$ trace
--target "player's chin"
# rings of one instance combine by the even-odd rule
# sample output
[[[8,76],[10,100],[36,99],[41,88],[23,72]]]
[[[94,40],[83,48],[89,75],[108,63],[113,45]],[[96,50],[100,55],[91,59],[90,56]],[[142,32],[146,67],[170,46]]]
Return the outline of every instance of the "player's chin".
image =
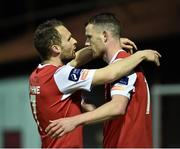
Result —
[[[70,55],[72,56],[67,56],[62,58],[61,56],[61,59],[64,64],[66,64],[75,58],[75,55]]]
[[[72,57],[75,58],[76,54],[74,53],[76,53],[73,49],[72,53]]]

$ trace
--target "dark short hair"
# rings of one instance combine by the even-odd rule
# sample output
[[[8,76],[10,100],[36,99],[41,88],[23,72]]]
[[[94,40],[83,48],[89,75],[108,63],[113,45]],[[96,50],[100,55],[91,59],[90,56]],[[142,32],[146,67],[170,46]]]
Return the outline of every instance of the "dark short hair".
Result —
[[[50,47],[55,44],[59,45],[61,42],[61,36],[55,28],[58,26],[64,26],[64,25],[61,21],[54,19],[50,20],[49,20],[39,25],[36,30],[34,36],[34,45],[38,52],[42,60],[46,60],[49,59],[51,52]]]
[[[88,24],[92,24],[95,25],[100,26],[100,27],[105,29],[111,31],[111,33],[115,36],[120,37],[120,23],[118,19],[116,18],[114,14],[110,13],[101,13],[96,15],[92,17],[91,17],[85,25],[86,27]]]

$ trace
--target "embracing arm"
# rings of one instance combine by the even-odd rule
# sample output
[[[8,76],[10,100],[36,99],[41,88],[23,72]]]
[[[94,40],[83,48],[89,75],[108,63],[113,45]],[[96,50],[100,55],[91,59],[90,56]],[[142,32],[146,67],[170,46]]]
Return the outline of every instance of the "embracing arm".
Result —
[[[52,137],[58,137],[62,136],[67,133],[71,131],[78,126],[84,124],[88,124],[100,122],[116,117],[116,116],[125,114],[126,109],[128,102],[128,98],[124,96],[114,95],[116,96],[113,96],[112,100],[106,103],[94,110],[93,111],[84,113],[76,116],[65,118],[54,120],[46,129],[47,134],[51,136]]]
[[[123,49],[127,52],[131,54],[132,54],[136,51],[138,50],[136,44],[131,40],[127,38],[120,38],[120,42],[122,49]]]
[[[76,52],[76,56],[75,59],[73,59],[70,63],[71,66],[75,67],[79,67],[87,63],[96,58],[101,56],[102,55],[97,55],[94,50],[92,50],[90,46],[86,47],[85,47],[81,49]],[[120,38],[120,42],[123,49],[124,49],[132,54],[133,54],[132,50],[134,49],[137,50],[137,48],[134,42],[127,38]]]
[[[92,111],[96,109],[96,106],[92,104],[86,103],[83,98],[81,101],[81,107],[84,112],[87,112]]]
[[[72,117],[72,122],[74,122],[75,126],[77,126],[83,124],[90,124],[104,121],[110,119],[114,118],[115,117],[120,115],[124,115],[126,111],[126,109],[129,99],[127,97],[119,95],[114,95],[112,98],[112,100],[106,103],[94,110],[89,112],[83,113],[83,114]]]
[[[160,65],[159,61],[159,57],[161,57],[161,56],[157,51],[151,50],[141,50],[143,51],[138,51],[134,54],[128,57],[121,60],[117,61],[116,62],[105,67],[100,69],[97,69],[93,78],[92,84],[94,85],[98,85],[107,83],[112,82],[130,73],[138,64],[144,60],[155,62],[158,66]]]
[[[79,67],[89,62],[95,58],[96,58],[94,52],[91,48],[90,45],[89,47],[85,47],[76,52],[76,56],[75,59],[73,59],[70,63],[71,66],[75,67]]]

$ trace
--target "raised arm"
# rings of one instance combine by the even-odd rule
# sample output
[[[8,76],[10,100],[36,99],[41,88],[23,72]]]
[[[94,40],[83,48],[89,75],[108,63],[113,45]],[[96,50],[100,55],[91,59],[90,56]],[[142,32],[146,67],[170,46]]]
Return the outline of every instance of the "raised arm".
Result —
[[[90,46],[86,47],[85,47],[81,49],[76,52],[76,56],[75,59],[73,59],[70,63],[71,66],[79,68],[77,67],[79,67],[87,63],[96,58],[102,56],[100,55],[96,55],[101,53],[94,53],[94,51],[92,50]],[[132,54],[134,53],[133,50],[133,49],[137,50],[137,47],[134,42],[127,38],[120,38],[120,42],[123,49],[124,49],[128,52]]]
[[[85,47],[76,52],[76,56],[75,59],[73,59],[70,63],[71,66],[79,68],[77,67],[79,67],[87,63],[95,58],[96,58],[94,52],[91,48],[90,46],[86,47]]]
[[[100,69],[97,69],[93,78],[92,84],[94,85],[98,85],[107,83],[112,82],[130,73],[138,64],[144,60],[151,61],[151,62],[155,62],[158,67],[160,65],[159,61],[159,57],[161,57],[161,56],[157,51],[151,50],[141,50],[143,51],[138,51],[134,54],[128,57],[116,62],[105,67]]]

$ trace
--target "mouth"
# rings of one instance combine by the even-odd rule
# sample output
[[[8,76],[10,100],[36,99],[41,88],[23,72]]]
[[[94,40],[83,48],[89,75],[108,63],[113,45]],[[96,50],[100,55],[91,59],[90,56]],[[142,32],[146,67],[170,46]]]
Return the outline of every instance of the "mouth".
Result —
[[[74,46],[73,51],[74,52],[76,52],[77,51],[76,46]]]
[[[76,50],[76,46],[75,44],[73,50]]]

